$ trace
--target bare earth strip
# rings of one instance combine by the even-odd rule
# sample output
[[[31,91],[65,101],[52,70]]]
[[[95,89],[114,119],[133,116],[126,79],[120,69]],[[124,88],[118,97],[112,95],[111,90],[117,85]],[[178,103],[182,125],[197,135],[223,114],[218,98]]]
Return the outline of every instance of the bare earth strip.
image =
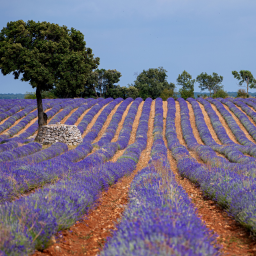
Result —
[[[227,133],[231,140],[237,144],[241,144],[236,140],[236,138],[229,127],[225,120],[220,113],[214,104],[211,104],[212,107],[215,112],[219,118],[220,121],[222,125],[225,129]]]
[[[254,140],[244,127],[240,121],[235,115],[229,108],[229,107],[224,104],[223,105],[228,112],[229,110],[230,115],[231,114],[235,121],[238,125],[240,128],[244,133],[248,140],[249,140],[255,143],[255,141]]]
[[[36,118],[32,119],[25,127],[12,137],[17,137],[18,136],[24,132],[25,132],[25,130],[29,128],[31,125],[35,124],[38,120],[37,116]],[[46,113],[52,109],[49,109],[45,111]]]
[[[103,125],[97,137],[93,142],[94,143],[99,141],[102,136],[105,132],[109,125],[111,121],[113,116],[122,102],[120,102],[120,103],[116,105],[112,111],[110,113],[107,118],[107,119]]]
[[[56,238],[52,239],[53,245],[42,252],[37,252],[32,256],[47,255],[57,256],[62,255],[97,255],[101,248],[103,248],[106,240],[112,233],[119,218],[121,218],[124,210],[128,202],[128,192],[132,181],[135,175],[142,169],[146,167],[150,158],[150,154],[153,143],[153,126],[155,111],[155,102],[152,102],[149,123],[147,147],[142,151],[136,170],[132,172],[132,174],[121,179],[114,185],[110,187],[107,191],[103,191],[100,196],[98,201],[98,205],[85,216],[83,220],[79,222],[69,229],[62,232],[61,237],[56,243]],[[135,116],[137,125],[139,116]]]
[[[82,137],[83,139],[89,131],[90,131],[97,119],[105,108],[105,107],[109,105],[107,104],[101,108],[97,114],[96,114],[88,125],[86,130],[83,132]]]
[[[168,150],[168,159],[169,161],[176,180],[183,188],[186,192],[194,205],[197,209],[197,214],[210,230],[218,236],[217,240],[223,247],[222,251],[223,255],[255,255],[256,249],[255,242],[249,237],[249,233],[234,220],[222,209],[213,201],[208,199],[204,197],[202,192],[199,187],[196,186],[186,178],[182,179],[178,172],[176,160],[172,156],[170,150]],[[177,102],[176,105],[176,118],[175,122],[177,135],[182,142],[178,133],[182,133],[179,125],[180,121],[180,113],[177,108]],[[167,104],[168,103],[164,102],[164,117],[166,118],[167,115]],[[166,120],[164,118],[164,135],[166,128]],[[167,146],[167,142],[164,136],[165,145]]]
[[[178,101],[175,101],[176,111],[176,117],[175,122],[177,133],[177,137],[181,145],[185,146],[187,149],[187,146],[185,140],[184,140],[182,131],[181,126],[181,121],[180,110],[180,106]],[[189,152],[192,157],[196,159],[199,163],[203,163],[203,162],[200,158],[195,152],[191,151],[188,149]]]
[[[189,115],[190,121],[194,136],[199,144],[205,145],[204,144],[204,142],[202,141],[196,125],[195,117],[193,108],[191,104],[187,101],[186,101],[189,111]]]
[[[78,119],[75,123],[76,126],[80,125],[79,124],[83,119],[85,115],[89,112],[91,108],[90,108],[85,111],[83,113]]]
[[[140,116],[141,118],[142,109],[144,104],[144,100],[143,103],[142,101],[138,108],[137,114],[136,114],[132,128],[130,139],[128,143],[128,145],[130,145],[134,143],[136,138],[136,132],[138,127]],[[124,153],[125,149],[121,150],[119,150],[110,161],[113,162],[117,161],[118,158]]]
[[[16,122],[7,129],[2,132],[0,132],[0,135],[7,133],[8,133],[9,130],[21,121],[23,121],[21,120],[27,116],[25,116],[21,118],[16,121],[14,121]],[[33,110],[27,114],[27,115],[35,111],[37,109],[35,109]]]
[[[64,116],[66,117],[62,119],[60,123],[62,124],[66,124],[65,123],[68,119],[78,108],[79,107],[76,108],[72,110],[71,111],[67,116]]]
[[[113,139],[112,138],[111,142],[116,142],[118,138],[122,128],[123,128],[123,125],[126,117],[133,102],[133,100],[127,107],[123,114],[122,118],[119,124]]]
[[[0,125],[4,123],[7,119],[11,117],[12,116],[8,116],[8,117],[1,121],[0,124]],[[18,111],[14,114],[21,112],[21,111],[25,109],[22,109]]]
[[[246,115],[251,122],[251,123],[255,125],[256,124],[252,118],[244,112],[240,106],[236,105],[236,106],[242,113]],[[254,112],[255,112],[255,111],[254,110]]]
[[[212,137],[215,141],[218,144],[222,145],[222,144],[217,135],[213,127],[210,119],[204,107],[201,103],[198,102],[199,105],[201,109],[202,113],[204,117],[205,122],[210,132]]]

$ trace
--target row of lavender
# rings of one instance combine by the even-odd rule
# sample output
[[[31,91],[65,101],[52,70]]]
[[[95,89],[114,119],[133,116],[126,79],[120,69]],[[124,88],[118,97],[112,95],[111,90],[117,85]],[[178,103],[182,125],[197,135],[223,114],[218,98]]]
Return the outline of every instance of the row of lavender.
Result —
[[[140,171],[135,177],[131,185],[129,193],[129,203],[120,223],[118,224],[117,231],[114,232],[113,237],[109,239],[100,255],[218,255],[219,248],[212,245],[216,243],[215,237],[211,236],[208,230],[196,214],[196,211],[186,193],[176,182],[167,158],[167,149],[163,140],[163,116],[162,99],[157,98],[155,108],[154,131],[153,129],[154,140],[151,152],[151,159],[147,167]]]
[[[204,100],[199,101],[204,104],[206,112],[207,112],[211,120],[214,129],[219,138],[224,145],[220,145],[216,143],[211,134],[205,122],[201,109],[198,104],[194,99],[187,99],[192,105],[194,111],[196,124],[197,128],[202,139],[207,146],[197,144],[191,129],[190,137],[194,140],[193,146],[191,149],[196,151],[203,161],[208,163],[212,165],[224,168],[228,168],[238,172],[243,172],[248,174],[248,170],[252,176],[254,175],[256,168],[255,162],[255,158],[246,156],[240,151],[249,153],[254,154],[256,147],[253,145],[247,147],[239,145],[235,143],[230,139],[225,130],[221,124],[217,115],[208,102]],[[184,100],[180,100],[180,104],[182,113],[185,113],[181,116],[184,117],[189,118],[189,113],[188,109],[187,104]],[[229,161],[221,157],[217,156],[214,150],[224,155]],[[186,136],[186,141],[188,145],[192,145],[187,137]],[[184,121],[186,124],[187,122],[185,119]],[[238,162],[240,164],[233,164]],[[228,161],[234,162],[235,163],[231,163]]]
[[[70,111],[77,107],[81,105],[76,112],[72,114],[70,118],[75,122],[81,114],[81,109],[84,111],[103,99],[96,99],[98,100],[91,99],[85,100],[81,100],[74,102],[74,100],[69,100],[56,101],[53,105],[52,109],[47,112],[48,117],[50,118],[63,108],[63,111],[56,115],[52,124],[62,120],[66,115],[70,113]],[[8,138],[4,137],[7,143],[0,145],[0,152],[9,151],[4,154],[0,154],[0,161],[5,161],[9,160],[9,155],[13,154],[13,158],[17,158],[19,156],[14,152],[16,151],[12,152],[15,147],[16,149],[19,145],[18,142],[22,143],[30,141],[25,139],[32,135],[37,131],[38,125],[36,122],[27,129],[20,135],[12,138]],[[15,126],[12,127],[12,130],[15,131],[19,130],[23,126],[29,123],[30,118],[28,118],[29,114],[26,118],[22,119],[22,121]],[[18,150],[22,152],[22,148]],[[46,108],[47,104],[43,107]],[[8,155],[7,158],[4,156]],[[15,132],[12,133],[15,134]],[[23,154],[24,156],[24,151]]]
[[[15,106],[22,105],[22,104],[24,101],[25,100],[17,99],[0,99],[0,114],[3,114],[1,113],[6,112]]]
[[[54,144],[49,148],[41,151],[35,154],[29,155],[25,157],[16,160],[12,159],[18,154],[14,154],[18,151],[23,153],[23,155],[28,151],[24,150],[31,145],[30,144],[36,144],[39,149],[42,147],[37,143],[29,143],[29,144],[21,147],[16,150],[12,150],[8,152],[1,153],[0,156],[1,157],[8,161],[2,163],[1,173],[0,192],[0,201],[5,201],[14,198],[19,194],[36,187],[55,180],[63,175],[63,172],[59,173],[49,172],[52,168],[48,169],[47,167],[54,166],[54,162],[59,160],[53,157],[55,157],[68,150],[67,145],[63,143],[58,143]],[[70,151],[66,154],[61,157],[67,159],[70,155],[74,157],[76,154],[76,161],[80,160],[86,156],[92,149],[91,145],[87,143],[82,143],[76,150]],[[112,105],[111,109],[117,104],[119,103],[121,99],[117,99],[119,100],[114,101],[114,105]],[[42,172],[38,173],[38,168],[43,166],[39,165],[42,165],[46,168],[41,168]],[[111,97],[110,99],[103,101],[103,104],[105,104],[112,100]],[[107,117],[107,113],[103,112],[101,116],[103,115]],[[96,108],[98,110],[97,105],[91,109],[92,111]],[[73,152],[75,151],[80,153],[78,155]],[[57,119],[59,120],[59,115],[56,115]],[[7,144],[16,143],[14,142],[9,142]],[[48,159],[50,161],[44,161]],[[74,111],[73,115],[76,113]],[[101,126],[104,124],[102,122]],[[102,102],[100,99],[99,102]],[[65,108],[62,110],[65,111]]]
[[[215,167],[198,163],[195,159],[191,157],[187,149],[179,143],[176,133],[175,124],[175,104],[174,100],[170,98],[168,101],[168,110],[166,135],[168,142],[168,146],[176,160],[179,173],[183,176],[200,185],[202,191],[218,203],[226,208],[233,217],[243,225],[250,229],[254,234],[256,231],[255,219],[256,205],[256,181],[254,177],[244,175],[244,173],[238,173],[233,171],[232,168],[228,168]],[[191,136],[191,132],[192,130],[189,118],[184,118],[181,122],[183,135],[189,148],[193,149],[195,146],[194,140]],[[213,150],[208,155],[209,158],[215,158],[216,156]],[[181,109],[181,116],[185,116],[183,112]],[[182,107],[182,101],[180,101],[181,105]],[[187,138],[191,138],[193,139],[186,139]]]
[[[67,147],[64,143],[58,143],[49,148],[37,153],[15,161],[8,161],[2,164],[2,170],[0,186],[1,196],[0,201],[6,201],[11,199],[21,193],[49,182],[51,182],[63,176],[63,172],[59,167],[55,169],[55,162],[59,163],[59,158],[52,158],[68,150]],[[131,134],[132,126],[139,105],[142,101],[142,98],[137,98],[131,106],[125,119],[123,127],[119,135],[117,142],[113,143],[108,143],[99,150],[87,157],[85,156],[92,150],[92,146],[86,141],[79,145],[76,149],[69,151],[61,156],[60,158],[69,162],[75,162],[84,159],[78,164],[84,168],[98,165],[108,160],[114,155],[118,148],[126,148]],[[110,125],[116,123],[115,127],[117,127],[121,117],[131,100],[132,99],[127,99],[120,105],[112,119]],[[110,104],[100,115],[95,124],[98,127],[104,116],[107,117],[107,113],[121,100],[119,99],[112,102],[115,104]],[[23,147],[29,147],[31,143]],[[50,158],[51,160],[47,161],[43,161]],[[8,155],[5,151],[4,155]],[[112,107],[109,110],[108,107]],[[119,119],[115,118],[119,116]],[[36,165],[35,163],[40,163]]]
[[[2,228],[8,232],[1,244],[1,250],[10,255],[26,255],[34,251],[35,248],[45,248],[49,242],[52,235],[59,230],[69,227],[85,213],[87,212],[97,198],[99,191],[103,188],[115,182],[121,177],[129,173],[135,168],[141,152],[145,148],[147,141],[147,136],[144,134],[147,129],[147,125],[152,99],[147,99],[144,104],[136,136],[136,141],[133,145],[128,146],[123,155],[114,163],[109,162],[92,168],[84,168],[81,163],[72,163],[65,159],[67,156],[72,159],[72,154],[67,153],[59,157],[55,163],[52,170],[56,168],[60,170],[62,169],[66,176],[53,185],[38,190],[34,193],[10,203],[0,206]],[[38,169],[39,173],[43,169]],[[79,149],[79,145],[75,150]]]

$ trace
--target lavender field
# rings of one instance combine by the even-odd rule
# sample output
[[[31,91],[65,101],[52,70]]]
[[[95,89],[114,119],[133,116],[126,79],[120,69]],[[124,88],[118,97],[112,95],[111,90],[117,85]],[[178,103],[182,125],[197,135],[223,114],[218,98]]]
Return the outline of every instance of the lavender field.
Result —
[[[75,99],[43,99],[43,106],[48,118],[48,124],[62,123],[68,125],[76,125],[82,136],[84,142],[75,146],[69,146],[59,141],[51,145],[42,145],[34,141],[38,129],[36,100],[0,100],[0,255],[175,255],[255,255],[256,211],[256,99],[229,98],[223,99],[202,98],[186,100],[169,98],[167,101],[137,98],[117,99],[108,98],[88,99],[79,98]],[[110,201],[114,206],[104,215],[102,197],[118,187],[121,200]],[[86,219],[91,221],[92,225],[85,230],[81,225]]]

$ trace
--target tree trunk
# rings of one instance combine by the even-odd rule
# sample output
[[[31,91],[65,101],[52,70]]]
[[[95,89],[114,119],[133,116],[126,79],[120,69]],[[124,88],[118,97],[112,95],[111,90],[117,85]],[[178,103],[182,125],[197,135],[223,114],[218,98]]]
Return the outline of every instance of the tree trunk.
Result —
[[[44,123],[44,116],[42,100],[41,89],[40,85],[38,85],[36,91],[37,104],[38,112],[38,131],[37,135],[35,139],[35,141],[39,141],[38,134],[39,136],[39,131],[40,131]]]
[[[247,84],[247,99],[249,96],[248,91],[249,81],[249,80],[248,77],[246,82]]]

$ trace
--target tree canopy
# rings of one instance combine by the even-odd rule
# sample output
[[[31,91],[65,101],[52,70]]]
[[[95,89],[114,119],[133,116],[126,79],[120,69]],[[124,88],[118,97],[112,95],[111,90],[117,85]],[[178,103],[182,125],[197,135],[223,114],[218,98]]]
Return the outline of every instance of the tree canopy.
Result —
[[[243,86],[243,83],[246,83],[246,86],[245,84],[247,91],[247,97],[249,97],[249,95],[248,90],[250,86],[251,90],[252,88],[256,88],[256,81],[251,72],[247,70],[240,70],[239,73],[236,71],[232,71],[233,76],[238,80],[240,80],[239,83],[240,86]]]
[[[179,90],[182,98],[186,99],[190,97],[194,97],[194,89],[195,79],[192,79],[192,77],[189,73],[184,70],[181,74],[180,73],[177,79],[177,84],[183,87]]]
[[[216,73],[214,71],[212,75],[208,75],[205,71],[205,73],[202,72],[201,74],[197,76],[196,80],[199,84],[199,88],[203,91],[204,90],[209,90],[210,94],[211,97],[212,95],[212,91],[214,95],[215,94],[218,93],[216,92],[223,88],[223,84],[222,86],[221,84],[223,80],[223,76],[220,76]]]
[[[77,95],[82,92],[88,76],[94,68],[95,70],[99,64],[99,58],[94,58],[91,49],[86,47],[83,34],[79,31],[72,28],[69,30],[66,26],[62,26],[47,22],[36,22],[32,20],[25,22],[22,20],[12,22],[8,22],[6,27],[3,28],[0,33],[0,68],[3,75],[12,73],[17,80],[21,75],[21,81],[29,81],[33,88],[36,88],[36,93],[38,108],[38,118],[39,130],[43,124],[43,112],[41,92],[55,88],[57,89],[64,88],[66,92],[75,91]]]
[[[137,77],[133,84],[130,86],[133,86],[138,89],[139,95],[139,97],[143,98],[144,100],[149,97],[153,98],[154,99],[158,97],[160,97],[161,93],[165,88],[168,89],[172,89],[176,86],[172,83],[168,83],[167,79],[166,81],[167,75],[167,71],[162,67],[158,67],[160,68],[151,68],[147,70],[143,70]]]

